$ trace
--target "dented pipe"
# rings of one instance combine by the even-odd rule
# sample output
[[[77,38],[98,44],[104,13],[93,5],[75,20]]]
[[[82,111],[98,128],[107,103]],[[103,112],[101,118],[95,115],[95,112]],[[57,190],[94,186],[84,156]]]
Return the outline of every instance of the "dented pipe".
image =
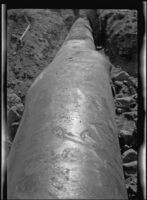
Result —
[[[76,20],[71,29],[61,48],[52,62],[37,78],[30,88],[26,99],[25,110],[8,158],[7,178],[8,190],[8,199],[118,199],[127,199],[127,195],[124,180],[120,150],[116,128],[114,106],[109,77],[109,73],[111,64],[102,54],[97,52],[95,49],[91,28],[87,19],[83,17]]]

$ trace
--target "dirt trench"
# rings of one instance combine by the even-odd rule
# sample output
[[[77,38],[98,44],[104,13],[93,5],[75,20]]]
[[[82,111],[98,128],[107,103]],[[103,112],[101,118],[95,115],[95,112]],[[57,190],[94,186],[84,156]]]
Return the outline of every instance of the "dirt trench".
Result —
[[[25,104],[25,97],[28,90],[33,81],[44,68],[48,64],[51,62],[62,44],[71,26],[75,19],[74,13],[71,9],[65,10],[21,10],[14,10],[8,10],[8,25],[7,27],[8,35],[7,71],[7,95],[8,127],[9,133],[7,141],[8,149],[10,149],[22,116]],[[137,79],[135,75],[128,70],[131,65],[128,64],[128,68],[124,68],[127,58],[125,58],[125,62],[122,61],[124,58],[119,62],[113,62],[117,44],[112,44],[113,39],[108,41],[106,39],[111,32],[113,38],[115,38],[118,33],[114,33],[119,25],[121,30],[120,20],[124,19],[124,11],[98,11],[99,17],[97,23],[101,23],[104,28],[101,29],[94,32],[95,43],[98,51],[106,53],[112,61],[113,65],[111,73],[111,83],[116,111],[116,121],[118,128],[118,138],[119,138],[122,157],[124,164],[124,171],[126,183],[126,187],[128,191],[129,200],[137,198],[137,155],[138,151],[137,138],[137,130],[136,126],[137,120]],[[137,20],[134,13],[130,14],[129,10],[127,16],[132,22],[134,27],[130,30],[135,34],[136,34],[134,26]],[[18,43],[28,24],[26,19],[26,15],[31,25],[30,28],[20,43]],[[114,21],[116,24],[113,29],[105,25],[109,22],[107,20]],[[120,45],[119,49],[125,47],[125,38],[122,46]],[[121,53],[129,57],[129,50],[128,53]],[[111,45],[112,51],[108,48]],[[123,65],[118,65],[118,63],[123,63]],[[124,22],[122,26],[126,26]],[[135,41],[134,37],[131,41]],[[136,62],[135,58],[132,62]],[[134,46],[136,44],[132,42]]]

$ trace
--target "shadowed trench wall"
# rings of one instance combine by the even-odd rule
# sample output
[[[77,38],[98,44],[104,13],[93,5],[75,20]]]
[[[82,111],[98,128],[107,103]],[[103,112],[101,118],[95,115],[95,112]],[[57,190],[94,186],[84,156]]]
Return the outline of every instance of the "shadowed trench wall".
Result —
[[[7,169],[8,199],[105,199],[127,199],[127,195],[125,187],[118,137],[116,131],[114,105],[110,84],[109,75],[111,65],[105,56],[95,50],[91,27],[86,17],[79,17],[73,25],[61,48],[52,62],[36,79],[29,90],[26,100],[25,110],[23,116],[8,157]]]

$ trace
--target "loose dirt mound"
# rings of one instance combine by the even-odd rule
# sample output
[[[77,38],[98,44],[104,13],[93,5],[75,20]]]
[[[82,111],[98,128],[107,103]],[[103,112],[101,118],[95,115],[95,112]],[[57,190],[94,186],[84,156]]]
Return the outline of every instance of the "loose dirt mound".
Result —
[[[66,12],[64,10],[54,11],[48,10],[8,10],[8,17],[7,36],[8,40],[7,55],[7,68],[8,74],[7,81],[8,93],[12,88],[14,93],[21,97],[26,95],[27,90],[35,78],[52,60],[56,54],[63,42],[74,19],[73,14],[70,10]],[[24,32],[28,25],[26,17],[31,25],[29,30],[25,35],[21,42],[19,40]]]
[[[137,74],[137,10],[114,10],[112,9],[106,10],[101,9],[97,11],[99,18],[99,25],[100,29],[99,34],[100,41],[98,42],[105,48],[105,52],[109,55],[111,61],[115,66],[119,65],[120,66],[131,75],[136,76]]]

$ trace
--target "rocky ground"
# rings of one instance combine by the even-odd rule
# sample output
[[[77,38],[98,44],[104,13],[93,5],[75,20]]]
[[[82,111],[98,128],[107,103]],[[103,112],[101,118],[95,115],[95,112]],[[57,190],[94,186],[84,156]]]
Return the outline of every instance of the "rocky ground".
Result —
[[[7,140],[7,153],[9,152],[23,113],[25,104],[25,98],[28,89],[37,76],[53,59],[63,42],[69,30],[75,19],[73,10],[69,9],[54,9],[50,10],[48,9],[38,10],[26,9],[28,10],[20,9],[18,10],[8,10],[7,17],[8,17],[7,26],[7,125],[8,129]],[[126,186],[128,192],[129,200],[137,199],[137,156],[138,152],[137,137],[137,130],[136,126],[137,120],[137,88],[138,84],[137,75],[137,43],[137,15],[136,11],[130,10],[98,10],[98,23],[100,28],[99,30],[95,30],[94,35],[97,46],[101,46],[109,57],[113,65],[111,73],[111,84],[114,98],[116,113],[116,121],[118,129],[118,135],[120,143]]]
[[[118,134],[121,151],[122,158],[123,162],[123,166],[126,184],[127,192],[128,190],[128,195],[130,200],[135,199],[137,199],[137,154],[138,154],[137,135],[137,90],[136,92],[137,86],[137,78],[129,76],[129,74],[121,69],[116,72],[116,70],[114,67],[114,73],[112,69],[112,83],[111,83],[113,90],[114,96],[114,100],[116,112],[116,122],[118,129]]]

